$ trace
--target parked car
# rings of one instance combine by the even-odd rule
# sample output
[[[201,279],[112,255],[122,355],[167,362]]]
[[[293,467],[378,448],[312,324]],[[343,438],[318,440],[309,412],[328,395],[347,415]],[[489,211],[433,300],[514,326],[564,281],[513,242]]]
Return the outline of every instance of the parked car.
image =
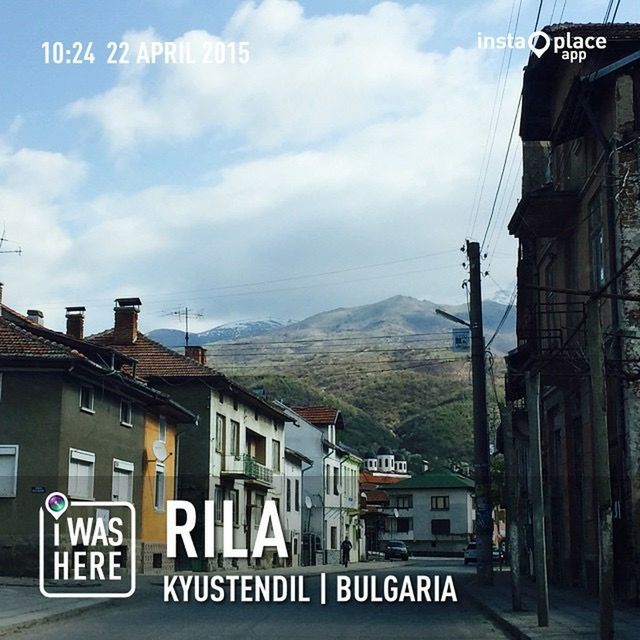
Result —
[[[477,550],[475,542],[470,542],[464,552],[464,566],[472,562],[477,562]]]
[[[405,543],[401,541],[389,541],[386,545],[384,555],[385,559],[389,560],[393,558],[398,558],[404,560],[408,560],[409,556],[408,550]]]
[[[464,564],[466,565],[472,562],[477,562],[477,549],[476,542],[470,542],[464,552]],[[503,559],[503,554],[497,546],[493,544],[492,553],[492,561],[495,563],[501,562]]]

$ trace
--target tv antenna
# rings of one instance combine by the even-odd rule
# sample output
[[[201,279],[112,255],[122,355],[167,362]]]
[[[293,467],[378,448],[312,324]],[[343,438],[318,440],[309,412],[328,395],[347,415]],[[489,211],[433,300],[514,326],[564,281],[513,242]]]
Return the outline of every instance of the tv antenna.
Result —
[[[3,249],[4,243],[17,244],[12,241],[6,238],[5,233],[6,229],[3,225],[2,235],[0,237],[0,254],[7,254],[11,253],[21,255],[23,251],[19,245],[17,249]]]
[[[185,333],[185,348],[189,346],[189,318],[201,318],[205,316],[202,313],[196,312],[185,305],[185,307],[172,311],[162,314],[164,316],[177,316],[180,322],[184,319]]]

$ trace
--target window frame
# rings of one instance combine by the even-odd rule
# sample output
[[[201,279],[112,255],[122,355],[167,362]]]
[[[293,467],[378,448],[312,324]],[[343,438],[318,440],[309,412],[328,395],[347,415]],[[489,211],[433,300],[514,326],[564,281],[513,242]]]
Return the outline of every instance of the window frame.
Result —
[[[216,413],[216,432],[215,448],[216,452],[223,454],[225,453],[226,427],[226,416],[220,413]]]
[[[92,501],[95,500],[95,476],[96,454],[92,452],[71,447],[69,448],[68,469],[68,496],[75,499]],[[90,495],[86,496],[79,495],[71,490],[71,478],[72,480],[71,465],[74,461],[89,462],[91,466],[91,472]]]
[[[95,414],[95,390],[93,386],[88,384],[80,384],[79,403],[79,407],[81,411],[91,414]],[[85,406],[83,403],[83,392],[85,389],[90,391],[91,406]]]
[[[236,420],[230,419],[230,455],[239,456],[240,454],[240,422]]]
[[[11,493],[4,495],[0,494],[0,498],[17,498],[17,492],[18,467],[19,461],[19,450],[20,446],[16,444],[15,445],[9,444],[0,444],[0,455],[13,456],[14,460],[13,463],[13,480]],[[3,452],[3,449],[13,449],[13,453],[7,453]]]
[[[274,472],[279,473],[281,472],[281,441],[274,439],[272,439],[272,468]]]
[[[431,504],[431,511],[450,511],[450,496],[437,495],[437,496],[433,495],[430,500]],[[442,500],[444,506],[438,506],[440,500]]]
[[[164,463],[159,462],[155,461],[154,486],[154,511],[159,512],[166,512],[166,469]],[[162,477],[162,490],[158,492],[158,478]],[[160,496],[162,500],[158,500]]]
[[[133,462],[123,460],[117,458],[113,458],[112,465],[112,499],[115,500],[133,503],[133,484],[135,467]],[[115,488],[116,471],[124,471],[128,473],[129,477],[129,493],[130,495],[128,500],[123,500],[120,495],[116,495],[114,490]]]
[[[128,400],[121,400],[120,405],[120,423],[121,425],[129,428],[133,427],[133,403]],[[128,421],[123,418],[123,408],[128,405],[128,414],[129,412]]]

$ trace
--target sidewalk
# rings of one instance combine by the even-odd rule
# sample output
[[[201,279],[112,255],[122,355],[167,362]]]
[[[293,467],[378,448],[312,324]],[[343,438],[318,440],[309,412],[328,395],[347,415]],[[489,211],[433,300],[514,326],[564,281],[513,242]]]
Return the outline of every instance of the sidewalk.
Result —
[[[80,614],[91,608],[105,605],[110,599],[46,599],[39,591],[37,578],[0,577],[0,637],[18,630]],[[397,567],[399,563],[375,561],[350,563],[348,569],[336,564],[289,568],[236,570],[220,571],[208,575],[215,575],[225,573],[237,575],[259,573],[266,573],[287,575],[294,574],[308,575],[322,573],[354,572]],[[139,590],[162,584],[162,577],[158,575],[140,575],[136,577]]]
[[[105,604],[109,600],[103,599],[53,599],[45,598],[39,591],[37,579],[25,578],[0,577],[0,636],[14,632],[21,629],[79,614],[88,609]]]
[[[496,624],[513,637],[521,640],[549,638],[567,640],[574,638],[582,640],[599,640],[598,600],[579,589],[566,589],[550,586],[549,592],[550,610],[550,623],[548,627],[538,627],[537,622],[535,583],[527,576],[521,577],[523,607],[524,611],[513,613],[511,605],[511,590],[510,571],[494,572],[494,584],[491,588],[477,585],[475,576],[459,584],[465,595],[483,610]],[[621,640],[637,640],[640,636],[640,608],[629,606],[622,606],[615,609],[615,638]]]

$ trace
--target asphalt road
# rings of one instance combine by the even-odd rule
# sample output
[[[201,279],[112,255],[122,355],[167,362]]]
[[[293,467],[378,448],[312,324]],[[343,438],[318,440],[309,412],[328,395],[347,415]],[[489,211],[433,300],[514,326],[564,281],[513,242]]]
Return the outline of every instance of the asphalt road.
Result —
[[[9,636],[14,640],[30,639],[39,640],[97,640],[119,638],[137,640],[207,639],[244,640],[279,640],[382,639],[399,640],[407,638],[426,640],[497,639],[506,637],[472,605],[464,601],[463,593],[457,588],[458,602],[434,603],[379,603],[335,602],[335,576],[328,576],[329,592],[327,606],[319,603],[319,575],[305,575],[306,590],[313,601],[309,603],[215,603],[209,602],[163,603],[163,591],[158,579],[154,584],[146,583],[130,600],[114,601],[72,618],[35,627]],[[409,574],[414,582],[417,575],[453,575],[454,584],[474,569],[462,567],[461,559],[449,560],[416,560],[400,563],[391,570],[359,572],[351,575],[377,575],[379,580],[390,574],[400,577]]]

